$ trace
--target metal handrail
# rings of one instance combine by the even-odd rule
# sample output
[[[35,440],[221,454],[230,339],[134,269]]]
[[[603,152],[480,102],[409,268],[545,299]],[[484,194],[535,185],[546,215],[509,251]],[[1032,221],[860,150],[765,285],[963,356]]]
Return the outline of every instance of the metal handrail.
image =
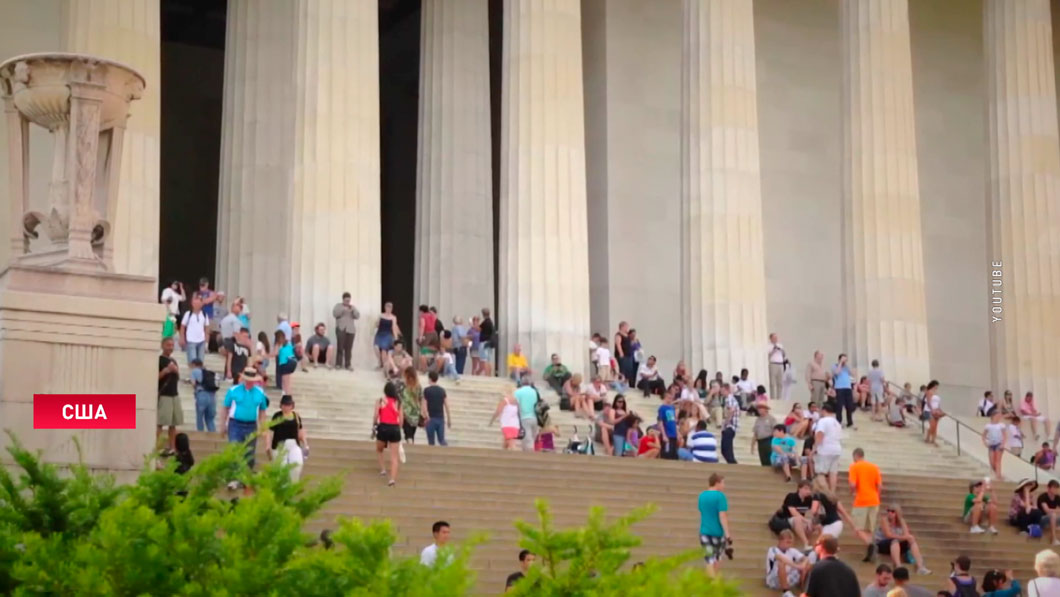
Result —
[[[956,447],[958,457],[962,454],[960,435],[960,429],[964,426],[974,437],[980,438],[983,432],[952,416],[946,417],[948,418],[954,422],[956,434]],[[1020,456],[1013,454],[1006,449],[1003,452],[1002,458],[1016,458],[1019,462],[1029,463]],[[1039,472],[1046,475],[1046,471],[1042,471],[1039,467],[1032,462],[1029,462],[1034,470],[1034,482],[1038,483]],[[910,393],[907,394],[905,388],[887,380],[886,385],[896,387],[902,393],[918,398]],[[926,433],[926,422],[921,416],[921,433]],[[916,407],[918,411],[922,411],[922,407],[918,404]]]

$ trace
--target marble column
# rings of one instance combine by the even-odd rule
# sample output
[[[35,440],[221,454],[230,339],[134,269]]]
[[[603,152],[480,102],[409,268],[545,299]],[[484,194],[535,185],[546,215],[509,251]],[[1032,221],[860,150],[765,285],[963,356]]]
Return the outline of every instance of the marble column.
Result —
[[[1038,403],[1054,420],[1060,413],[1060,136],[1058,132],[1050,6],[1048,0],[992,0],[984,3],[984,27],[986,60],[989,169],[988,223],[990,236],[989,262],[991,299],[990,328],[992,378],[996,392],[1011,389],[1018,397],[1031,390],[1038,396]]]
[[[416,222],[415,285],[414,304],[436,305],[447,325],[454,314],[465,318],[494,303],[494,271],[488,0],[426,0],[422,3]]]
[[[691,366],[734,373],[747,366],[754,379],[766,380],[766,305],[753,8],[751,0],[684,0],[684,31],[682,65],[682,158],[681,299],[684,354]]]
[[[504,353],[519,342],[535,370],[541,371],[552,353],[558,353],[573,371],[586,371],[589,330],[589,286],[586,208],[585,145],[580,0],[505,0],[503,34],[500,197],[499,298],[497,317],[500,337],[499,360],[503,361]]]
[[[142,75],[147,82],[142,99],[132,104],[124,138],[118,200],[112,234],[114,246],[113,261],[115,272],[158,278],[159,242],[160,157],[160,94],[161,82],[160,63],[161,45],[159,0],[64,0],[61,5],[62,38],[64,51],[87,53],[128,64]]]
[[[371,0],[229,0],[228,8],[219,208],[218,287],[248,300],[256,329],[270,329],[279,311],[302,324],[306,334],[317,321],[333,327],[332,308],[347,290],[362,313],[355,355],[362,364],[370,360],[370,332],[380,307],[379,120],[377,3]]]
[[[907,0],[842,0],[840,7],[843,65],[842,106],[843,144],[843,246],[844,332],[851,363],[864,373],[873,359],[878,359],[891,380],[925,383],[930,375],[924,277],[909,21]],[[817,275],[834,275],[825,263]]]

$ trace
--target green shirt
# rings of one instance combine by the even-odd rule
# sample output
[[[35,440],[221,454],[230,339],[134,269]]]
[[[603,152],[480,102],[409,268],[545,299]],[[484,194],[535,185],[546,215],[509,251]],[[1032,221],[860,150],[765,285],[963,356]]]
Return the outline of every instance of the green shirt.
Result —
[[[423,390],[419,386],[412,388],[405,386],[401,392],[401,402],[403,413],[406,419],[410,421],[412,425],[416,425],[421,414],[421,400],[423,396]]]
[[[563,364],[555,365],[549,364],[544,371],[544,378],[550,378],[555,377],[559,378],[564,377],[569,375],[569,370]]]
[[[974,501],[976,498],[975,494],[969,493],[965,499],[963,516],[967,516],[971,510],[974,504]],[[983,501],[984,504],[989,503],[990,497],[985,495],[984,494]]]

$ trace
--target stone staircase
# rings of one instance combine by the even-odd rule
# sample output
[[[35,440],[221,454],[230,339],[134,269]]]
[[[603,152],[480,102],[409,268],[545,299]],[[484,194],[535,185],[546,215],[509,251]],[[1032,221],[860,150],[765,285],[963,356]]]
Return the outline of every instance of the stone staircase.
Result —
[[[644,544],[634,552],[633,561],[697,548],[697,497],[712,472],[725,474],[736,553],[734,561],[724,563],[723,574],[741,582],[746,596],[776,595],[763,587],[764,553],[774,540],[765,524],[792,486],[761,466],[738,466],[563,455],[549,455],[453,447],[411,446],[397,486],[389,489],[377,472],[373,442],[315,439],[305,476],[336,475],[345,477],[344,490],[309,527],[310,533],[334,526],[337,516],[392,519],[401,538],[395,548],[399,553],[413,555],[431,542],[430,525],[437,520],[448,520],[458,541],[485,530],[490,538],[476,550],[471,564],[478,576],[476,594],[501,594],[505,577],[517,568],[518,537],[512,522],[517,519],[536,520],[532,502],[539,497],[549,500],[559,527],[583,524],[590,506],[599,504],[616,516],[647,502],[657,505],[657,514],[635,527]],[[1002,527],[1000,535],[969,535],[959,516],[966,484],[956,479],[896,474],[884,475],[884,503],[900,503],[935,575],[915,578],[915,582],[932,590],[943,587],[951,559],[962,553],[971,556],[978,579],[988,567],[1011,568],[1022,581],[1032,577],[1033,556],[1046,542],[1022,538],[1009,527]],[[848,528],[841,538],[841,557],[856,570],[863,585],[872,580],[874,565],[860,563],[865,548]],[[224,441],[215,434],[191,433],[193,449],[198,459],[220,448]],[[1011,484],[997,487],[998,503],[1007,504]],[[844,505],[852,502],[844,488],[840,493]]]
[[[366,439],[370,437],[373,405],[382,394],[383,378],[379,371],[337,371],[321,367],[307,372],[297,371],[292,381],[292,392],[311,441],[318,438],[345,439]],[[856,429],[846,429],[843,442],[842,471],[850,464],[850,454],[855,447],[863,447],[869,460],[879,465],[883,472],[934,477],[970,479],[985,476],[989,470],[982,462],[965,455],[958,456],[954,448],[944,443],[937,448],[924,444],[919,435],[919,429],[898,429],[870,421],[868,415],[859,413]],[[498,401],[514,385],[505,378],[464,376],[458,385],[443,379],[442,384],[447,390],[452,418],[452,429],[447,431],[447,442],[454,447],[501,448],[499,424],[488,424]],[[556,446],[559,451],[577,427],[579,436],[585,438],[586,421],[558,408],[558,396],[542,384],[538,384],[543,397],[551,404],[550,416],[559,429]],[[752,417],[743,416],[734,445],[739,464],[758,466],[758,458],[750,453]],[[644,398],[639,390],[626,393],[628,405],[650,423],[655,421],[659,401],[656,397]],[[194,403],[189,385],[181,384],[186,428],[194,429]],[[771,405],[775,417],[781,422],[791,406],[775,400]],[[223,364],[219,355],[207,355],[206,366],[214,371],[223,371]],[[276,388],[267,388],[272,410],[277,407],[280,393]],[[223,385],[217,395],[220,406],[227,385]],[[181,353],[176,356],[182,368],[187,366]],[[420,430],[417,441],[426,442],[425,433]]]

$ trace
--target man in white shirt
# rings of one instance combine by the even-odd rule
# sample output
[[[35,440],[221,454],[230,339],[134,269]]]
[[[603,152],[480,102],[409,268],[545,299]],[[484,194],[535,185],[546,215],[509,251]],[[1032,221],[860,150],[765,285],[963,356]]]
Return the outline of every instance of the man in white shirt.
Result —
[[[665,391],[666,384],[659,374],[656,365],[656,356],[649,356],[646,362],[639,366],[636,384],[636,387],[642,391],[645,397],[654,394],[661,396]]]
[[[977,414],[982,417],[989,417],[991,411],[996,405],[993,399],[992,391],[986,390],[982,399],[979,403],[977,410]]]
[[[181,322],[180,334],[181,346],[187,353],[187,359],[189,363],[195,360],[203,361],[205,357],[206,339],[206,331],[209,325],[209,318],[204,312],[201,298],[197,295],[193,295],[191,301],[191,310],[185,313]]]
[[[841,440],[842,432],[842,426],[836,418],[834,405],[830,402],[826,402],[820,419],[814,427],[815,436],[814,451],[814,467],[817,474],[826,474],[831,492],[836,492],[839,466],[839,459],[842,452]]]
[[[766,560],[766,586],[774,590],[785,591],[785,595],[794,595],[802,588],[812,566],[811,560],[801,552],[793,547],[794,537],[792,531],[785,529],[778,534],[778,544],[767,549]]]
[[[756,395],[756,386],[754,382],[749,379],[749,369],[743,368],[740,373],[740,379],[736,383],[736,392],[737,396],[740,400],[741,407],[745,407],[754,402]],[[779,394],[770,397],[774,399],[779,399]]]
[[[769,336],[770,345],[768,350],[769,374],[769,397],[775,400],[781,397],[783,373],[783,364],[786,359],[786,354],[784,350],[783,345],[779,343],[778,335],[772,332]]]
[[[181,281],[173,281],[170,285],[161,292],[160,302],[166,305],[169,315],[176,319],[179,313],[179,304],[186,300],[186,295]]]
[[[420,563],[429,567],[434,565],[437,559],[439,549],[444,547],[448,543],[450,535],[450,525],[444,521],[437,521],[432,526],[432,532],[435,542],[421,550]],[[453,561],[451,552],[448,557],[447,563]]]

